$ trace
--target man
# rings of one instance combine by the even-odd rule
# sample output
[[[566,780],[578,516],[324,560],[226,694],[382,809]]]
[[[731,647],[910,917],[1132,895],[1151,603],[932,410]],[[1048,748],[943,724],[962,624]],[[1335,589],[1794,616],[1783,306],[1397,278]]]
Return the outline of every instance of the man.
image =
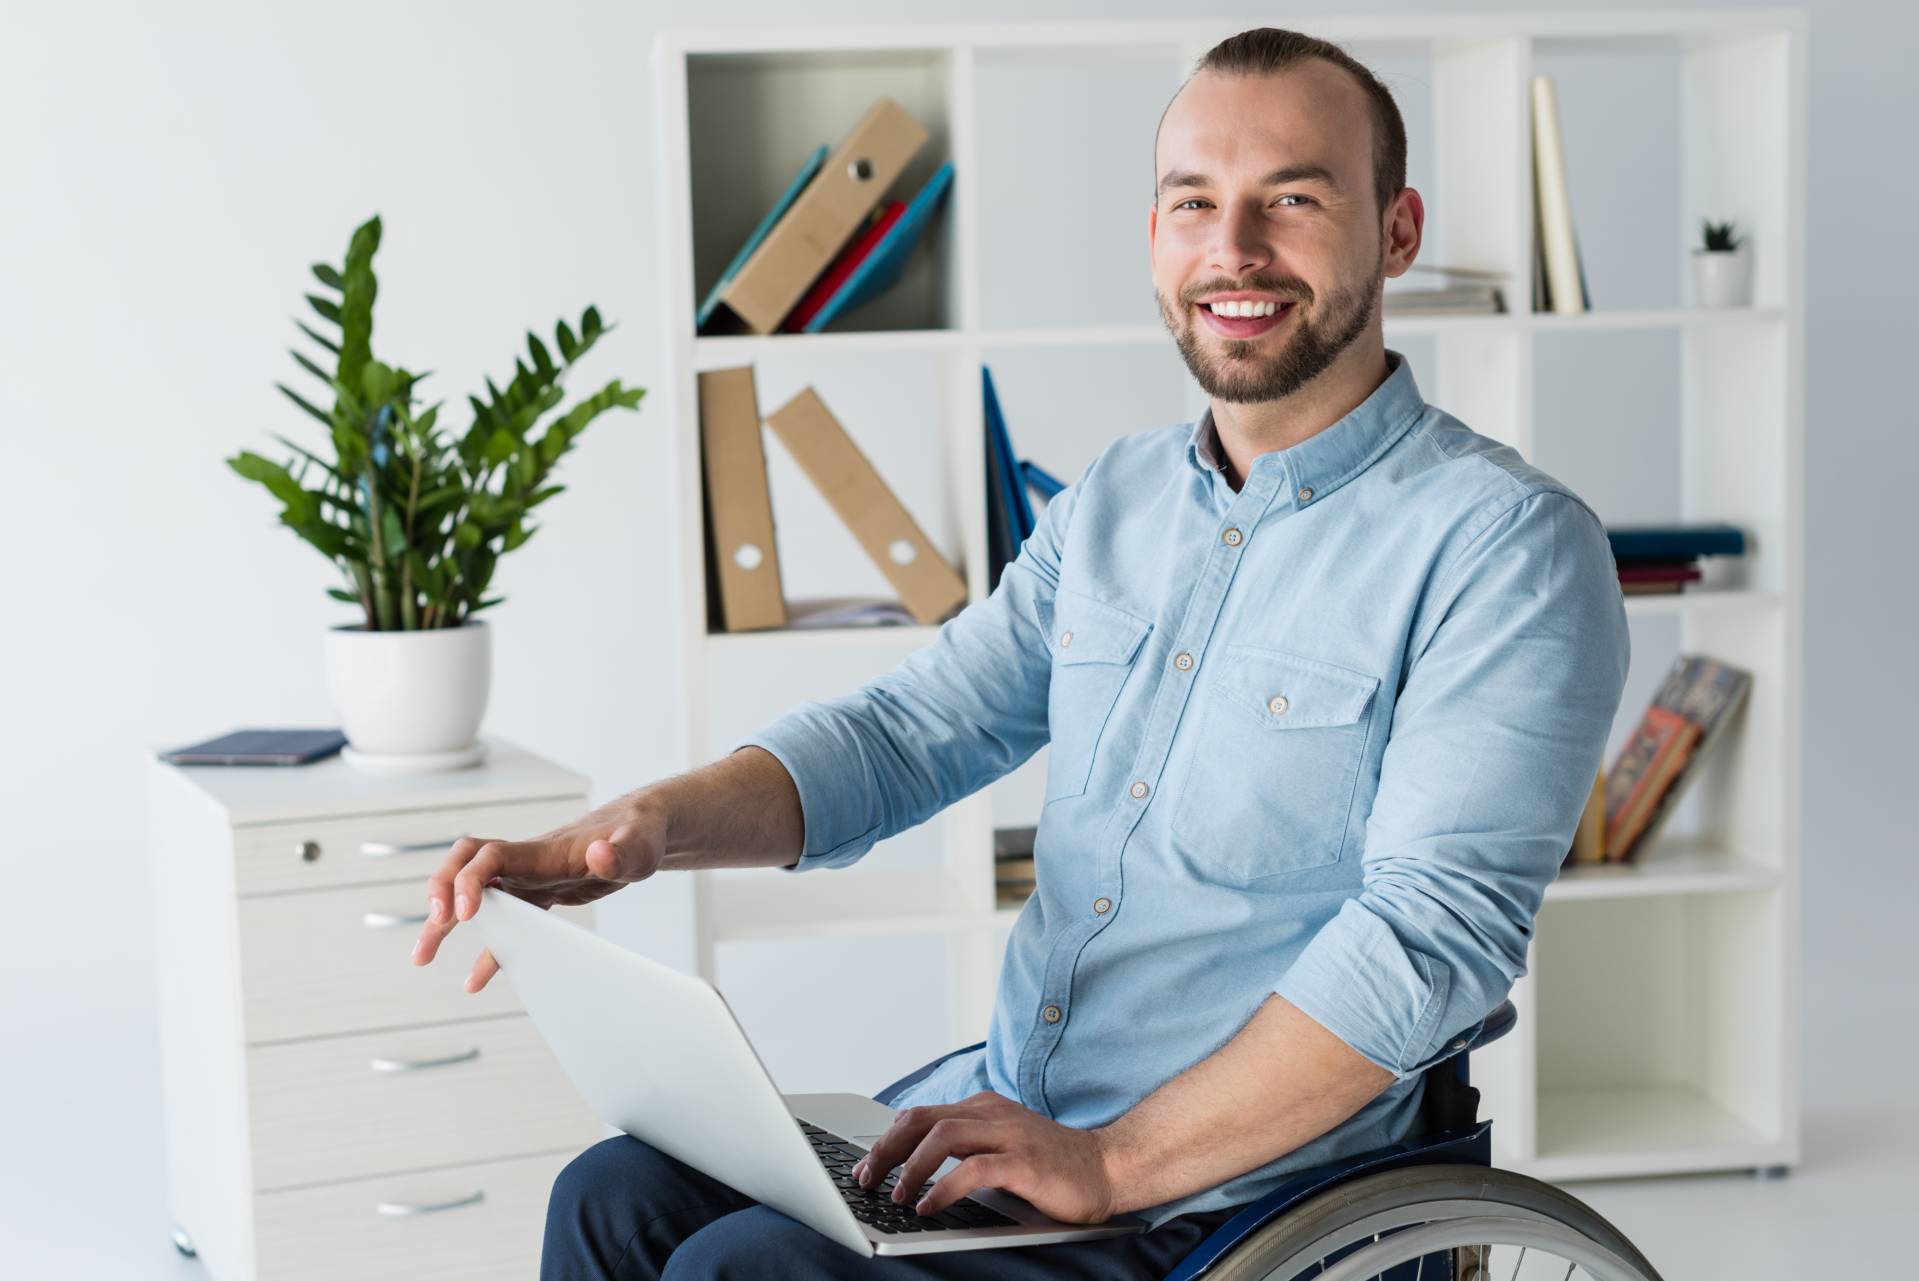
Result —
[[[779,1275],[1158,1277],[1229,1214],[1298,1170],[1408,1137],[1422,1097],[1422,1070],[1477,1027],[1523,971],[1534,917],[1567,849],[1619,701],[1629,653],[1624,613],[1602,524],[1568,489],[1422,400],[1405,359],[1382,345],[1380,287],[1417,257],[1424,205],[1405,183],[1405,132],[1388,90],[1333,45],[1265,28],[1229,39],[1207,54],[1161,118],[1148,240],[1159,310],[1211,406],[1197,423],[1120,437],[1054,500],[991,597],[966,609],[892,672],[850,695],[794,710],[704,769],[648,786],[533,842],[461,840],[430,882],[431,919],[415,957],[424,964],[490,880],[540,905],[586,902],[663,868],[775,865],[799,871],[841,866],[1052,745],[1037,847],[1040,888],[1013,928],[986,1046],[948,1059],[909,1089],[865,1173],[917,1188],[948,1155],[963,1158],[919,1203],[932,1213],[978,1186],[1004,1187],[1066,1221],[1142,1212],[1154,1229],[1111,1241],[864,1261],[628,1136],[597,1144],[560,1176],[548,1214],[545,1276],[601,1277]],[[475,991],[497,968],[483,953],[467,983]]]

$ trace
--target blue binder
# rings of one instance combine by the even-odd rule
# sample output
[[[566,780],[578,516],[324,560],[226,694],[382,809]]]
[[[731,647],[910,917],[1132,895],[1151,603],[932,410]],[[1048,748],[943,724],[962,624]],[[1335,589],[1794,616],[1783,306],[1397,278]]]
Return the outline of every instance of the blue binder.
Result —
[[[875,298],[897,281],[918,238],[951,182],[953,167],[949,160],[936,171],[881,240],[852,272],[842,286],[804,327],[804,332],[817,333],[843,311]]]
[[[999,458],[999,467],[1011,492],[1006,498],[1019,544],[1032,534],[1035,526],[1034,516],[1014,453],[989,368],[982,366],[983,391],[988,447]]]

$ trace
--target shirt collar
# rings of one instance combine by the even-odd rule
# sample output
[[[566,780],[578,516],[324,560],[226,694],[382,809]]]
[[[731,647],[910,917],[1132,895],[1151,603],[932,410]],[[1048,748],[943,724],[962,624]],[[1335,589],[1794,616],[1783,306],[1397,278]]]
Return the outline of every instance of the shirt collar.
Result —
[[[1252,463],[1254,473],[1280,466],[1290,468],[1296,490],[1307,490],[1317,500],[1363,471],[1401,437],[1426,407],[1404,354],[1388,348],[1385,353],[1392,371],[1368,397],[1341,419],[1296,445],[1257,456]],[[1202,474],[1222,472],[1222,455],[1210,404],[1190,432],[1185,452],[1188,463]]]

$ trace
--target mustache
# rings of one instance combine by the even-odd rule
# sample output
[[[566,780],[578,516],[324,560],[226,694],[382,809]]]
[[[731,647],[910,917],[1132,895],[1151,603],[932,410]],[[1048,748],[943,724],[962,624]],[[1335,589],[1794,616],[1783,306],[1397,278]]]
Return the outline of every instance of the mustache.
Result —
[[[1181,292],[1181,301],[1188,305],[1194,305],[1204,296],[1216,293],[1247,291],[1270,293],[1295,302],[1309,301],[1312,293],[1302,282],[1268,277],[1253,277],[1240,281],[1221,279],[1193,286]]]

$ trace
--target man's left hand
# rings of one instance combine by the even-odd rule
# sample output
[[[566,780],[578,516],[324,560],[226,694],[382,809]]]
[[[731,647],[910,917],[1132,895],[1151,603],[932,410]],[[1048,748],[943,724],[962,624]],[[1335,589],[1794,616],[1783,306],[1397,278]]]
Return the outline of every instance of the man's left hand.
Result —
[[[901,1202],[935,1172],[949,1155],[961,1158],[960,1163],[934,1184],[919,1204],[920,1214],[934,1214],[981,1187],[998,1188],[1021,1197],[1052,1218],[1071,1223],[1102,1223],[1116,1213],[1116,1190],[1102,1133],[1066,1127],[996,1093],[986,1090],[955,1104],[906,1108],[897,1114],[892,1125],[855,1168],[862,1187],[876,1187],[896,1164],[904,1162],[893,1199]]]

